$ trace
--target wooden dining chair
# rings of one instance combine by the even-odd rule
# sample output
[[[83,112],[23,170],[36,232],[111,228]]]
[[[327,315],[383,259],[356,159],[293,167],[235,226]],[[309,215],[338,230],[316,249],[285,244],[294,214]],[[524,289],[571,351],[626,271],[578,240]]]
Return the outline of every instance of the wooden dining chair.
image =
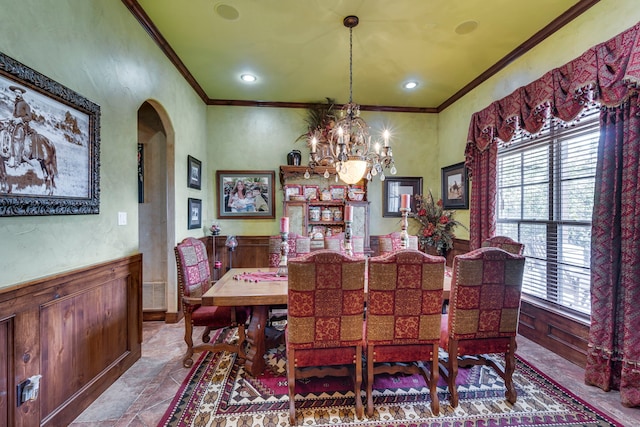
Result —
[[[443,316],[440,342],[440,346],[448,352],[447,360],[441,363],[442,375],[446,378],[451,396],[450,403],[455,408],[458,404],[458,394],[456,380],[459,366],[465,367],[481,364],[490,366],[504,379],[506,389],[505,396],[510,403],[516,403],[517,395],[512,379],[515,368],[516,334],[518,326],[522,281],[525,262],[524,256],[510,253],[502,249],[493,247],[483,247],[454,258],[450,296],[449,313]],[[491,353],[504,353],[504,368],[485,355]]]
[[[363,418],[363,408],[360,392],[362,380],[362,358],[364,305],[365,259],[347,256],[336,251],[319,250],[305,256],[289,260],[288,301],[288,314],[286,334],[287,369],[289,397],[290,421],[292,425],[296,424],[295,393],[296,380],[303,378],[333,376],[350,376],[353,380],[356,417]]]
[[[483,241],[481,247],[497,247],[514,254],[522,255],[524,254],[525,244],[518,242],[507,236],[494,236]]]
[[[196,238],[187,237],[174,248],[176,260],[179,295],[182,310],[184,314],[185,332],[184,338],[187,348],[183,360],[183,367],[191,367],[193,363],[193,353],[208,351],[216,352],[221,351],[237,352],[240,357],[244,359],[245,324],[249,316],[250,308],[246,307],[229,307],[207,306],[201,304],[201,297],[212,286],[209,262],[204,243]],[[222,341],[214,344],[209,344],[210,334],[213,330],[238,326],[238,344],[230,344]],[[202,344],[193,346],[193,326],[205,326],[202,338]]]
[[[366,325],[367,413],[369,417],[373,416],[373,393],[374,376],[381,373],[394,374],[421,374],[430,390],[431,408],[434,415],[439,415],[439,401],[436,388],[439,376],[438,363],[438,347],[440,335],[443,285],[445,270],[445,257],[432,256],[413,249],[402,249],[389,254],[371,258],[368,262],[368,288]],[[428,372],[423,362],[429,363],[430,367]]]

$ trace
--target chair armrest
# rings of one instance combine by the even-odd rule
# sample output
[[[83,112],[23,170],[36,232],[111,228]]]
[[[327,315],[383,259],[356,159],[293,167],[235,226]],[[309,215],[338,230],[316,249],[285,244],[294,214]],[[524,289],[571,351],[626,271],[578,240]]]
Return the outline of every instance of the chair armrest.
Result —
[[[192,305],[202,305],[202,300],[201,298],[189,297],[183,297],[183,301],[185,304]]]

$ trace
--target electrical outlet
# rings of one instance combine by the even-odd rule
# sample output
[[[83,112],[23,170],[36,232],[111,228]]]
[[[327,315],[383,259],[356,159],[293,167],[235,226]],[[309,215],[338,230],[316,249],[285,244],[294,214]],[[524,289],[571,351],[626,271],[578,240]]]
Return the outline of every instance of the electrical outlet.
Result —
[[[35,375],[17,385],[17,406],[21,406],[22,404],[30,400],[34,400],[38,397],[40,379],[43,376],[39,375]]]

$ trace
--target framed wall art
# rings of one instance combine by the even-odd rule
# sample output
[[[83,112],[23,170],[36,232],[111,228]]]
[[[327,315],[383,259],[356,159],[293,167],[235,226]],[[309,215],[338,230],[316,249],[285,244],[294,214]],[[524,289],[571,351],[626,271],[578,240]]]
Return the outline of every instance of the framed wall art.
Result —
[[[411,212],[416,212],[416,205],[413,196],[422,194],[423,177],[395,177],[391,178],[387,177],[383,184],[383,217],[401,217],[401,214],[399,210],[401,206],[401,194],[411,194]]]
[[[191,156],[188,156],[188,163],[187,167],[188,177],[188,187],[193,188],[199,190],[201,189],[201,163],[202,162]]]
[[[188,198],[188,229],[197,229],[202,227],[202,200],[193,198]]]
[[[72,90],[5,55],[0,52],[0,216],[21,216],[87,214],[99,214],[100,107]]]
[[[275,176],[275,171],[240,171],[218,170],[216,174],[216,179],[218,218],[227,219],[275,219],[275,186],[274,182]]]
[[[464,162],[463,162],[442,168],[441,177],[442,186],[441,190],[444,209],[469,209],[468,181],[468,177],[466,168]]]

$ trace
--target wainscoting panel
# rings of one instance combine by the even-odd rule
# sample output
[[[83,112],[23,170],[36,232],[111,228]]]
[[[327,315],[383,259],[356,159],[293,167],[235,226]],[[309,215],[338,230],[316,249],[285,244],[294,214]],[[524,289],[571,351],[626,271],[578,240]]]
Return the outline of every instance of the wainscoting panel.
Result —
[[[140,254],[40,279],[0,291],[0,319],[6,319],[0,323],[0,347],[8,350],[0,356],[0,391],[7,400],[0,400],[0,424],[20,426],[53,426],[68,425],[141,356],[142,326],[142,257]],[[35,375],[42,375],[37,399],[18,406],[15,392],[17,384]]]

